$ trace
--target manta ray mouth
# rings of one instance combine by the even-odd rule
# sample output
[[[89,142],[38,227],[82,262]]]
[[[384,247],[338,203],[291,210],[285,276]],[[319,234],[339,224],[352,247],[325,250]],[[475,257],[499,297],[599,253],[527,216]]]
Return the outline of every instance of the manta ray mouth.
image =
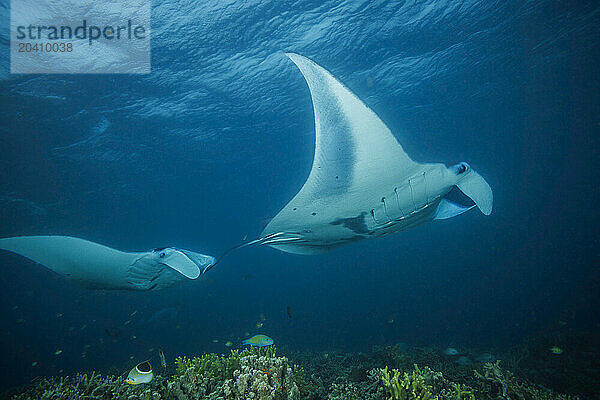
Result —
[[[456,187],[452,187],[452,188],[448,193],[443,196],[445,200],[446,199],[464,207],[470,207],[475,205],[474,201],[469,197],[462,192],[461,190]]]
[[[292,232],[276,232],[278,233],[271,234],[260,240],[259,244],[265,245],[282,244],[295,243],[293,244],[301,243],[306,241],[301,234]]]

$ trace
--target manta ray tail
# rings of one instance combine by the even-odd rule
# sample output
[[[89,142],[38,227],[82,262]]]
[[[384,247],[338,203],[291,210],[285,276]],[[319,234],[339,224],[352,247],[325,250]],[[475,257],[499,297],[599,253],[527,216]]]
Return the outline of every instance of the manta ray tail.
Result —
[[[484,215],[490,215],[492,211],[493,201],[493,194],[491,188],[481,175],[471,169],[456,185],[464,194],[473,200],[473,201]]]
[[[224,258],[229,254],[234,251],[248,246],[256,244],[260,245],[265,244],[269,244],[271,240],[275,240],[284,234],[284,232],[278,232],[271,234],[246,242],[239,244],[228,249],[215,260],[212,264],[208,265],[203,269],[202,274],[205,274],[215,266]]]

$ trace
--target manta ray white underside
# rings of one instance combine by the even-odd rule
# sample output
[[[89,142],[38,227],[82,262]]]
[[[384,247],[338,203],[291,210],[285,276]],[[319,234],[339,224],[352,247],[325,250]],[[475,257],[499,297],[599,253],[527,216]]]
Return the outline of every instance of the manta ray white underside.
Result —
[[[309,59],[297,54],[286,54],[301,71],[309,87],[314,108],[316,140],[313,165],[307,180],[297,194],[267,225],[258,241],[287,252],[302,254],[316,254],[352,242],[408,229],[435,219],[446,219],[462,213],[472,208],[454,203],[444,198],[454,186],[470,197],[484,214],[489,215],[492,209],[493,198],[491,187],[466,162],[447,168],[444,164],[420,164],[410,158],[388,128],[371,109],[327,71]]]

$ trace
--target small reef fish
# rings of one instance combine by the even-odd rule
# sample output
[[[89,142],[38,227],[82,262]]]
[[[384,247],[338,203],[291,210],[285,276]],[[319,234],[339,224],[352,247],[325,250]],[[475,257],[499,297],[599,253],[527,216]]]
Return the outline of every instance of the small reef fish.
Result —
[[[230,347],[234,344],[230,341],[227,341],[225,344],[226,347]]]
[[[217,343],[220,341],[218,339],[214,339],[213,338],[212,343]]]
[[[265,335],[261,334],[252,337],[248,339],[242,341],[242,345],[249,345],[259,347],[264,347],[272,345],[274,343],[273,339]]]
[[[267,319],[267,318],[264,313],[261,313],[260,316],[261,321],[266,321]]]
[[[264,324],[261,322],[257,322],[256,325],[256,329],[260,329]]]
[[[31,366],[34,367],[38,365],[38,363],[39,362],[35,361],[33,362],[32,362]]]
[[[62,313],[58,312],[56,314],[55,312],[56,318],[60,318],[64,315]]]
[[[161,365],[164,368],[166,368],[167,364],[166,365],[166,360],[164,352],[160,349],[159,348],[158,352]]]
[[[454,348],[446,348],[443,352],[444,355],[449,356],[455,356],[459,354],[458,350],[457,350]]]
[[[243,276],[242,279],[244,281],[246,281],[252,278],[253,275],[251,274],[247,274]]]
[[[125,382],[129,384],[134,385],[142,384],[151,382],[153,378],[153,373],[151,365],[149,361],[145,361],[135,366],[129,373]]]
[[[289,319],[292,319],[292,310],[290,306],[288,304],[287,309],[287,314]]]
[[[57,356],[61,354],[63,351],[61,349],[57,349],[54,354]]]
[[[554,346],[550,348],[550,351],[552,354],[559,355],[563,353],[563,349],[557,346]]]

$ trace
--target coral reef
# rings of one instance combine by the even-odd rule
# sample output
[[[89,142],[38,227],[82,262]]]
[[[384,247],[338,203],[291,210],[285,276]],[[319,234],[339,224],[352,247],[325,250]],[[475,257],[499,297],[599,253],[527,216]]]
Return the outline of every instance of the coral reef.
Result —
[[[517,379],[510,371],[504,370],[500,367],[500,362],[499,360],[494,363],[488,363],[484,364],[482,372],[475,370],[474,375],[479,380],[478,391],[484,398],[497,399],[526,400],[530,399],[541,400],[565,400],[576,399],[576,396],[559,395],[554,393],[548,389],[533,385],[525,381]]]
[[[268,400],[281,399],[300,400],[300,391],[294,379],[295,372],[293,367],[289,368],[286,357],[270,357],[249,355],[240,359],[240,368],[235,370],[233,374],[233,379],[229,379],[225,382],[223,390],[226,398],[239,400],[256,398]]]
[[[564,321],[565,326],[560,326],[551,332],[546,332],[527,338],[524,342],[508,351],[502,359],[502,366],[511,371],[519,377],[553,389],[560,392],[571,393],[578,393],[585,399],[600,399],[600,346],[600,337],[597,333],[574,331]],[[565,351],[559,355],[551,353],[551,348],[557,346]]]
[[[352,375],[352,370],[350,373],[347,380],[346,377],[338,377],[329,387],[328,393],[326,397],[329,400],[378,400],[382,399],[382,391],[380,379],[380,370],[375,368],[366,372],[366,380],[354,381]]]
[[[272,400],[277,399],[292,400],[301,399],[301,392],[305,389],[304,376],[304,371],[296,365],[290,366],[286,357],[276,357],[276,350],[273,346],[269,348],[249,348],[241,351],[233,350],[228,357],[212,354],[208,354],[190,359],[185,357],[176,358],[176,372],[172,380],[167,381],[167,392],[164,398],[177,400],[190,399],[259,399]]]
[[[133,386],[125,383],[122,377],[104,377],[94,374],[79,374],[75,376],[57,379],[46,379],[33,383],[11,398],[17,400],[63,400],[96,399],[151,400],[197,400],[204,399],[219,400],[230,399],[299,400],[304,398],[302,394],[306,389],[303,369],[296,365],[290,365],[286,357],[277,357],[275,347],[262,349],[251,348],[240,351],[235,350],[228,356],[221,356],[214,354],[208,354],[192,358],[180,357],[175,360],[176,367],[173,376],[167,378],[158,376],[148,385]]]
[[[164,376],[157,375],[150,384],[134,386],[124,383],[122,377],[80,374],[72,377],[55,378],[39,380],[20,390],[10,398],[17,400],[41,399],[46,400],[110,399],[121,400],[303,400],[522,400],[576,400],[580,397],[558,394],[547,388],[537,385],[508,369],[499,361],[461,365],[445,356],[437,349],[399,345],[375,350],[372,354],[314,353],[292,353],[290,358],[278,356],[275,348],[248,348],[240,351],[234,350],[228,355],[207,354],[191,358],[178,356],[171,374]]]
[[[382,381],[390,400],[406,400],[410,399],[421,400],[428,400],[434,398],[431,392],[431,387],[427,385],[422,374],[415,364],[415,369],[410,375],[406,372],[402,373],[397,369],[393,369],[391,375],[388,371],[388,366],[381,370],[381,377]]]
[[[67,400],[100,399],[155,400],[162,399],[161,394],[151,386],[133,386],[125,383],[121,377],[105,377],[92,373],[91,375],[83,374],[77,374],[76,376],[57,379],[45,379],[30,387],[24,392],[10,397],[15,400]]]

